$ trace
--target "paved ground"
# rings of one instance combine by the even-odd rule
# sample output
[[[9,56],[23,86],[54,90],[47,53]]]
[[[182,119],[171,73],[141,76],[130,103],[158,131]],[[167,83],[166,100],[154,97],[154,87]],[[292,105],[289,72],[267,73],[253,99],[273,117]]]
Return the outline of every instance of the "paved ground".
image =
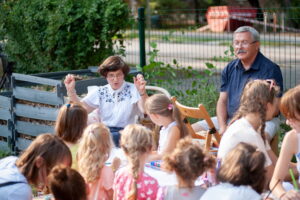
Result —
[[[211,59],[215,57],[224,56],[224,52],[229,48],[226,46],[220,45],[220,41],[201,42],[189,43],[175,43],[161,42],[161,41],[157,43],[157,48],[159,51],[159,56],[157,60],[171,63],[174,58],[183,66],[191,66],[197,69],[205,69],[205,62],[211,62],[217,66],[217,72],[219,72],[225,67],[228,62],[226,61],[220,61],[216,62]],[[286,38],[281,38],[279,39],[290,40],[288,41],[295,40],[295,44],[284,45],[280,44],[277,46],[261,46],[262,53],[275,62],[280,65],[283,73],[284,81],[285,88],[289,88],[295,86],[296,84],[300,84],[300,46],[298,38],[290,39],[286,35]],[[126,41],[126,56],[125,60],[130,63],[134,64],[138,64],[139,60],[139,46],[138,39],[134,39]],[[146,51],[149,51],[149,45],[146,45]],[[216,80],[219,80],[218,76]]]

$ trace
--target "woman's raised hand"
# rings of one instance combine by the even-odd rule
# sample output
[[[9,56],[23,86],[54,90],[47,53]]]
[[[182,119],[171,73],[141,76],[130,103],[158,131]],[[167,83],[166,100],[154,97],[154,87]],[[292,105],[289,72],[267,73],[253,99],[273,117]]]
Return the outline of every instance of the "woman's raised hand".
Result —
[[[145,95],[146,93],[146,89],[145,87],[147,82],[145,81],[143,75],[141,74],[139,74],[135,77],[133,77],[134,83],[137,89],[141,96]]]
[[[69,74],[65,77],[64,83],[66,88],[68,92],[71,92],[75,90],[75,79],[73,75]]]

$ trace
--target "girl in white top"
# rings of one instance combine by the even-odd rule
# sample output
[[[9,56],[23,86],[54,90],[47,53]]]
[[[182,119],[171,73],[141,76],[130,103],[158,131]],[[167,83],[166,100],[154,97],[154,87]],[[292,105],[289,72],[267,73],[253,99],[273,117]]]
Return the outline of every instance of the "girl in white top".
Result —
[[[167,155],[163,158],[163,168],[171,172],[175,172],[176,174],[178,184],[177,185],[161,187],[158,192],[157,200],[181,200],[185,199],[190,200],[198,200],[202,196],[205,191],[205,189],[200,186],[195,186],[195,180],[206,171],[213,168],[215,165],[215,159],[210,156],[205,154],[197,141],[194,141],[190,138],[184,138],[177,143],[176,148],[171,154]]]
[[[108,84],[104,86],[100,86],[99,89],[91,91],[86,97],[81,100],[83,104],[89,113],[98,108],[99,117],[102,123],[104,123],[110,129],[115,145],[119,147],[119,142],[120,136],[119,131],[123,129],[126,125],[134,123],[135,116],[144,111],[144,103],[148,96],[145,88],[146,82],[141,74],[138,74],[134,79],[134,84],[126,82],[124,78],[129,73],[130,67],[118,56],[110,56],[99,66],[98,70],[101,75],[106,78]],[[80,100],[77,96],[75,89],[75,79],[73,75],[67,75],[64,82],[67,90],[67,93],[71,101],[75,102],[79,102]]]
[[[150,160],[160,160],[164,154],[172,152],[175,148],[177,142],[182,138],[189,135],[184,123],[183,123],[180,112],[177,108],[167,96],[162,94],[154,94],[146,100],[145,105],[145,110],[147,114],[148,114],[150,118],[156,125],[163,126],[160,132],[159,139],[158,149],[158,153],[152,153]]]
[[[282,181],[286,176],[289,176],[289,167],[293,167],[292,165],[288,165],[293,155],[295,155],[297,160],[297,169],[300,173],[300,84],[298,86],[287,91],[283,96],[280,103],[280,110],[287,119],[287,124],[294,128],[289,132],[285,136],[283,141],[281,150],[274,172],[270,185],[270,188],[273,189],[273,194],[277,197],[284,200],[289,199],[293,200],[294,199],[300,199],[300,193],[295,190],[291,190],[287,191],[283,188]]]
[[[263,153],[257,150],[255,146],[241,142],[232,150],[227,154],[221,167],[217,173],[217,178],[221,183],[218,185],[209,188],[199,200],[210,200],[214,199],[229,200],[258,200],[262,199],[259,194],[263,192],[265,181],[265,171],[264,169],[265,157]]]
[[[274,80],[252,80],[246,84],[242,94],[240,102],[240,106],[238,110],[230,123],[229,127],[225,132],[221,140],[219,149],[218,153],[218,157],[222,160],[231,149],[241,142],[243,142],[254,145],[262,152],[263,152],[266,158],[265,168],[267,169],[267,176],[268,182],[270,181],[274,170],[274,165],[272,165],[276,163],[276,157],[265,140],[265,135],[264,131],[265,125],[265,121],[272,119],[277,112],[278,98],[276,98],[279,94],[279,87],[275,85]]]

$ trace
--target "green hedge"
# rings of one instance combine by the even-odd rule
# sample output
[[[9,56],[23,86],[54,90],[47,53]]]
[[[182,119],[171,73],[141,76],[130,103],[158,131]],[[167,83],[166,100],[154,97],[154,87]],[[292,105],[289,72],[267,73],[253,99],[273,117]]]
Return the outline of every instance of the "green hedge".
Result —
[[[125,29],[131,22],[128,6],[121,0],[33,0],[0,0],[0,40],[5,40],[5,52],[9,55],[10,59],[18,63],[15,71],[25,73],[30,73],[56,71],[71,69],[85,68],[90,65],[97,65],[107,56],[113,54],[113,44],[122,39],[120,31]]]

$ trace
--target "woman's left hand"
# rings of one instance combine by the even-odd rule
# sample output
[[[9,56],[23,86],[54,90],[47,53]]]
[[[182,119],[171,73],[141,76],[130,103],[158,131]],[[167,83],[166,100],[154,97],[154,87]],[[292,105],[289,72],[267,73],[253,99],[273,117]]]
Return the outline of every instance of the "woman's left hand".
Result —
[[[134,82],[135,86],[137,89],[140,95],[142,96],[146,94],[146,89],[145,87],[147,82],[144,79],[144,78],[142,74],[139,74],[135,77],[133,77]]]

